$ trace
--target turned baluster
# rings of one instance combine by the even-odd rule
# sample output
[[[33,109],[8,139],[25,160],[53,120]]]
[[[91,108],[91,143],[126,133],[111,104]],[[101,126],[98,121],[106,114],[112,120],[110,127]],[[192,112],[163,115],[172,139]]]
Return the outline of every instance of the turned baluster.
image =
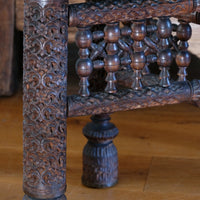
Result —
[[[105,90],[106,92],[110,93],[114,93],[117,91],[115,83],[116,83],[115,71],[116,72],[117,72],[119,68],[120,64],[120,60],[118,54],[118,47],[117,43],[120,37],[120,31],[119,24],[117,23],[113,23],[111,24],[107,24],[104,30],[105,37],[104,38],[107,43],[106,48],[107,55],[104,59],[105,66],[104,67],[107,73],[106,81],[107,83]]]
[[[88,79],[90,74],[91,74],[93,69],[93,65],[91,60],[89,57],[90,52],[88,48],[91,46],[92,40],[92,36],[91,32],[88,27],[81,27],[77,29],[79,30],[78,31],[76,35],[76,43],[79,48],[79,58],[76,63],[76,71],[78,75],[80,78],[80,84],[79,82],[80,87],[79,94],[82,96],[88,96],[90,95],[89,88],[88,90],[89,84]]]
[[[157,24],[158,28],[158,36],[160,39],[160,45],[159,43],[160,52],[158,53],[158,57],[157,62],[160,67],[160,71],[161,70],[159,78],[160,78],[160,86],[167,87],[171,84],[170,83],[169,78],[170,78],[169,71],[168,71],[173,59],[171,51],[169,48],[169,39],[171,35],[172,29],[172,27],[170,19],[167,17],[160,17]]]
[[[189,23],[182,21],[180,21],[180,23],[177,28],[177,37],[180,41],[178,47],[179,51],[176,56],[176,62],[179,68],[178,75],[179,76],[178,81],[186,81],[186,78],[187,74],[186,70],[189,65],[191,61],[191,57],[189,52],[187,50],[189,46],[188,44],[188,40],[190,39],[192,32],[191,25],[190,27]]]
[[[142,71],[145,66],[146,61],[146,57],[144,53],[144,46],[143,41],[146,35],[146,30],[145,21],[136,21],[135,23],[134,21],[131,27],[132,29],[132,34],[131,36],[134,41],[133,46],[134,52],[132,56],[131,54],[131,61],[132,59],[131,66],[134,71],[134,80],[132,86],[133,89],[138,90],[142,89],[142,84],[141,80],[142,76]]]

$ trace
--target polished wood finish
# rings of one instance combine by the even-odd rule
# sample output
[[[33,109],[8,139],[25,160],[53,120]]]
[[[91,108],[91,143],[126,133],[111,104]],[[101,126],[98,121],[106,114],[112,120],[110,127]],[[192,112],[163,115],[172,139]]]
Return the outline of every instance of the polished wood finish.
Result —
[[[67,108],[66,104],[67,96],[67,32],[67,15],[62,14],[67,12],[67,2],[62,0],[33,0],[25,0],[25,16],[24,39],[24,57],[23,80],[23,108],[24,124],[23,122],[24,166],[23,187],[25,194],[24,200],[35,199],[52,199],[65,200],[64,194],[66,189],[66,116]]]
[[[79,30],[76,34],[76,43],[79,48],[79,58],[76,62],[76,70],[77,74],[80,78],[80,84],[79,82],[80,87],[79,94],[84,97],[89,96],[90,94],[88,87],[89,87],[89,83],[88,79],[91,74],[93,70],[93,65],[91,59],[89,58],[90,52],[88,48],[91,46],[92,40],[92,34],[89,27],[84,28],[82,27],[83,28],[79,28]]]
[[[92,122],[84,127],[83,132],[89,141],[83,151],[83,172],[82,181],[86,186],[99,188],[113,186],[118,180],[118,160],[117,151],[112,140],[118,133],[118,129],[110,122],[108,114],[119,111],[155,106],[178,103],[185,101],[199,101],[200,93],[200,80],[194,80],[190,82],[186,80],[186,68],[190,63],[190,58],[187,48],[191,33],[191,29],[188,23],[181,20],[178,26],[171,23],[170,16],[188,14],[200,10],[200,0],[192,0],[164,1],[160,0],[140,1],[92,1],[81,4],[69,4],[64,0],[25,0],[24,47],[24,74],[23,79],[24,97],[23,108],[24,122],[23,126],[24,136],[24,169],[23,173],[24,177],[23,187],[25,193],[24,200],[46,199],[57,200],[62,200],[66,198],[64,194],[66,186],[66,120],[67,116],[93,115]],[[78,30],[76,37],[76,43],[79,49],[79,58],[76,63],[76,72],[80,79],[79,95],[67,96],[68,20],[70,26],[76,26]],[[143,86],[143,75],[153,76],[149,73],[148,65],[156,61],[160,68],[159,84]],[[105,80],[107,84],[105,88],[93,87],[91,92],[89,88],[89,78],[93,73],[93,69],[102,69],[106,75]],[[116,88],[116,74],[120,69],[133,74],[131,88]],[[178,81],[170,81],[169,69],[175,56],[179,68]],[[125,86],[122,80],[120,85]],[[97,79],[103,79],[99,75]]]
[[[22,0],[16,0],[16,6],[15,10],[16,18],[16,28],[21,31],[23,31],[24,21],[24,1]],[[191,13],[183,15],[175,15],[176,18],[178,18],[186,20],[186,21],[195,23],[199,24],[200,22],[200,17],[199,12],[194,12],[192,13]],[[84,3],[84,0],[70,0],[69,2],[72,4],[83,3]],[[86,1],[89,2],[89,1],[90,0]],[[93,0],[92,0],[93,2],[95,1]]]
[[[200,12],[194,12],[189,14],[188,14],[184,16],[175,16],[180,20],[182,20],[189,23],[190,22],[197,24],[200,24]]]
[[[146,36],[146,26],[145,19],[144,21],[134,22],[132,23],[131,28],[132,29],[131,34],[132,32],[131,36],[134,42],[133,45],[132,49],[134,52],[132,56],[131,54],[131,66],[134,72],[134,76],[135,78],[131,87],[132,89],[137,90],[141,90],[142,88],[142,81],[141,83],[142,75],[142,70],[144,69],[146,62],[146,57],[144,51],[145,48],[144,43],[143,41]]]
[[[159,85],[163,87],[167,87],[170,86],[169,73],[168,71],[170,66],[171,66],[172,60],[172,53],[170,47],[169,38],[171,37],[172,31],[172,27],[170,19],[167,17],[160,17],[157,23],[158,31],[158,37],[160,38],[159,45],[159,49],[157,62],[160,68],[160,73],[159,77],[160,81]]]
[[[15,10],[16,20],[15,18],[16,24],[16,28],[21,31],[23,31],[24,23],[24,0],[15,0]],[[69,0],[69,2],[70,4],[81,3],[85,2],[85,0]]]
[[[172,83],[170,87],[165,88],[165,87],[156,86],[152,86],[146,87],[139,91],[131,90],[132,89],[126,90],[119,90],[117,95],[108,94],[101,92],[95,93],[91,93],[90,97],[88,98],[81,97],[77,95],[69,96],[68,99],[68,116],[71,117],[89,115],[95,114],[110,113],[120,111],[130,110],[148,107],[164,105],[169,104],[174,104],[187,101],[194,101],[198,100],[200,92],[200,81],[195,80],[191,82],[176,82]]]
[[[67,182],[68,183],[67,192],[68,199],[73,200],[81,199],[82,200],[95,199],[99,200],[122,199],[129,200],[134,197],[141,200],[158,200],[162,199],[177,200],[195,200],[200,198],[199,183],[200,185],[200,158],[199,143],[200,137],[199,133],[200,125],[200,110],[191,104],[184,103],[162,107],[155,107],[125,112],[119,112],[112,115],[112,122],[116,124],[120,132],[114,142],[118,150],[119,158],[119,183],[110,189],[93,189],[85,187],[81,184],[82,166],[82,150],[87,141],[81,133],[83,128],[89,121],[89,117],[87,116],[68,119],[68,139]],[[23,198],[22,183],[22,150],[23,146],[22,141],[22,92],[18,92],[14,97],[0,98],[0,139],[0,192],[1,200],[17,200]],[[196,65],[191,67],[195,69],[200,67]]]
[[[125,22],[133,20],[142,20],[146,18],[160,17],[165,16],[169,16],[182,15],[190,13],[193,11],[198,11],[199,7],[199,0],[195,0],[165,1],[160,0],[140,1],[134,1],[129,0],[123,1],[116,3],[116,1],[108,0],[110,1],[100,1],[98,2],[94,1],[86,3],[78,4],[73,4],[69,6],[69,26],[83,26],[100,24],[113,23],[119,21]],[[159,10],[159,12],[156,11]]]
[[[112,24],[107,24],[104,29],[104,39],[106,43],[106,53],[104,57],[104,65],[105,70],[107,73],[106,79],[105,79],[107,83],[105,90],[105,92],[109,93],[110,94],[115,93],[117,92],[116,85],[116,79],[115,74],[119,69],[120,64],[120,60],[118,54],[119,49],[117,45],[117,43],[120,37],[120,32],[119,23],[110,23]]]
[[[188,49],[189,45],[188,46],[188,41],[191,37],[192,32],[191,27],[188,23],[184,21],[180,21],[180,23],[178,27],[177,28],[177,37],[180,41],[178,48],[179,48],[179,51],[176,56],[176,62],[179,68],[179,70],[178,74],[179,78],[178,81],[186,81],[187,72],[186,71],[187,67],[190,65],[191,59],[190,53],[189,53],[187,49]]]

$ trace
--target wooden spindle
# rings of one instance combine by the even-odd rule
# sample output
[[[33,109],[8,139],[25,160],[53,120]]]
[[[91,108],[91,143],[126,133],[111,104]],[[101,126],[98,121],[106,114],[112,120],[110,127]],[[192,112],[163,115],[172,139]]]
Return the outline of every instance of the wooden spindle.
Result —
[[[113,23],[111,24],[107,24],[104,30],[105,37],[104,38],[107,43],[106,49],[107,55],[104,59],[105,66],[104,67],[107,73],[107,75],[106,79],[107,85],[105,89],[106,92],[110,93],[114,93],[117,91],[115,83],[116,81],[115,72],[118,71],[120,64],[120,60],[118,54],[118,45],[117,43],[120,37],[120,31],[119,24],[117,23]]]
[[[78,75],[80,78],[80,84],[79,82],[80,87],[79,94],[82,96],[88,96],[90,95],[89,88],[88,90],[89,84],[88,79],[90,74],[91,74],[93,69],[93,65],[91,60],[89,57],[89,55],[90,53],[88,48],[91,46],[92,40],[92,36],[91,32],[88,27],[83,27],[79,28],[77,33],[76,36],[76,43],[79,48],[79,58],[76,63],[76,71]]]
[[[190,25],[189,24],[189,23],[182,21],[180,21],[180,23],[177,28],[177,37],[180,41],[178,47],[179,51],[176,56],[176,62],[179,68],[178,75],[179,76],[178,81],[186,81],[186,78],[187,74],[186,70],[189,65],[191,61],[191,57],[189,52],[187,50],[189,46],[188,44],[188,40],[191,38],[192,30]]]
[[[142,71],[145,66],[146,61],[146,57],[144,53],[144,46],[143,41],[146,35],[146,28],[145,21],[134,21],[131,27],[132,29],[132,34],[131,36],[134,41],[133,47],[134,53],[131,57],[132,63],[131,61],[131,66],[134,71],[134,80],[132,86],[133,89],[138,90],[142,89],[142,84],[141,80],[142,76]]]
[[[92,49],[90,53],[90,58],[91,60],[95,60],[96,58],[100,56],[102,57],[105,51],[104,48],[105,50],[105,46],[106,44],[104,40],[98,43],[99,44],[93,43],[91,45],[91,49]]]
[[[159,47],[161,49],[159,53],[158,52],[158,57],[157,62],[160,67],[160,71],[161,70],[159,78],[160,78],[160,86],[164,87],[168,87],[170,84],[170,82],[169,77],[170,79],[169,71],[168,71],[170,66],[172,62],[172,54],[170,49],[169,48],[169,37],[171,36],[172,28],[171,22],[169,18],[167,17],[160,17],[157,24],[158,28],[158,37],[160,38],[160,42]]]

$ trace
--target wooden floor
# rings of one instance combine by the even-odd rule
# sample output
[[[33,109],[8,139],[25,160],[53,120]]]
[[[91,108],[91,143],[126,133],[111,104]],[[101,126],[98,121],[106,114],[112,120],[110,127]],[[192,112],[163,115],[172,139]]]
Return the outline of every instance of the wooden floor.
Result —
[[[67,185],[68,183],[67,194],[68,200],[88,200],[92,199],[99,200],[196,200],[200,199],[200,109],[191,104],[183,103],[184,104],[174,105],[144,109],[133,111],[116,113],[112,115],[112,122],[116,124],[120,131],[119,136],[115,139],[115,143],[118,149],[119,159],[119,182],[115,187],[108,189],[90,189],[85,187],[81,184],[82,158],[82,150],[86,142],[82,134],[82,127],[89,121],[89,117],[72,118],[68,120],[68,138]],[[22,93],[18,92],[14,97],[0,98],[0,200],[22,200],[23,195],[22,186]],[[196,41],[194,36],[192,42],[192,51],[198,53],[199,50],[197,44],[200,40]],[[194,34],[198,38],[199,33],[197,30]]]
[[[84,187],[81,183],[81,170],[82,172],[81,156],[83,147],[86,141],[81,132],[83,126],[89,121],[89,117],[72,118],[68,120],[68,149],[67,184],[68,182],[67,195],[69,200],[107,199],[111,200],[132,200],[185,200],[200,199],[200,109],[190,104],[185,103],[178,105],[174,105],[144,109],[133,111],[116,113],[112,115],[112,120],[118,127],[120,132],[119,136],[115,139],[115,143],[118,149],[119,157],[119,183],[115,187],[108,189],[91,189]],[[23,194],[22,189],[22,98],[21,91],[11,98],[0,98],[0,185],[0,200],[17,200],[22,199]]]

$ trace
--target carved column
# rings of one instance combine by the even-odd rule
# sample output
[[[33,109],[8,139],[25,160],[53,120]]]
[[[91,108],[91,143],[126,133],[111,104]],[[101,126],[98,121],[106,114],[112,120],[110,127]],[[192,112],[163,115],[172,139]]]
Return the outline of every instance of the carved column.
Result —
[[[82,180],[83,184],[89,187],[100,188],[110,187],[116,184],[118,179],[118,159],[117,150],[115,146],[112,141],[114,137],[116,137],[118,133],[118,130],[115,125],[109,122],[110,118],[108,114],[101,114],[99,115],[94,115],[91,117],[92,121],[85,126],[83,130],[84,135],[88,138],[88,142],[84,148],[83,153],[83,173]]]
[[[66,188],[66,119],[67,81],[67,0],[25,0],[25,17],[24,40],[24,77],[23,86],[24,90],[23,103],[24,125],[23,126],[24,159],[23,182],[23,188],[25,193],[24,200],[41,199],[63,200],[66,199],[64,195]]]

